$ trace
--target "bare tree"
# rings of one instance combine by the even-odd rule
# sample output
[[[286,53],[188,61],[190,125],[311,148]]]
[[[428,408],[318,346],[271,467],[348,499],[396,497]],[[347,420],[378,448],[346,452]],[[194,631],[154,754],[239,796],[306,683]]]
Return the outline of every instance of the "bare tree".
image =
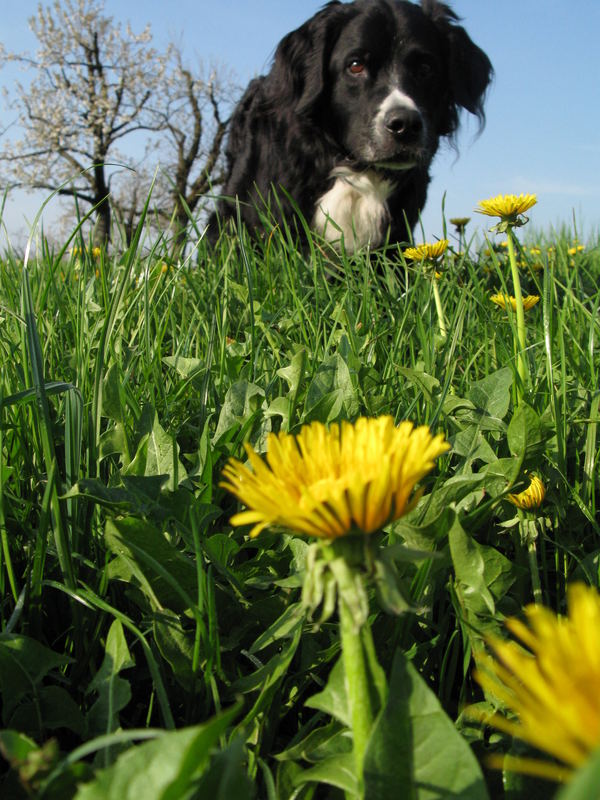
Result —
[[[149,45],[151,36],[149,28],[135,35],[129,27],[122,33],[121,26],[105,15],[102,0],[56,0],[51,7],[38,6],[38,14],[29,21],[39,44],[36,56],[2,52],[0,59],[16,61],[33,70],[34,78],[28,86],[16,83],[13,102],[18,114],[18,124],[25,134],[23,139],[9,142],[0,152],[5,184],[32,189],[45,189],[72,196],[96,209],[96,240],[106,242],[110,234],[111,211],[108,200],[112,171],[110,163],[126,160],[117,148],[123,139],[137,132],[156,130],[156,116],[149,106],[164,79],[167,55],[161,55]]]
[[[199,209],[200,201],[224,180],[222,150],[228,122],[224,115],[224,109],[232,107],[235,88],[233,80],[223,68],[206,70],[200,65],[195,72],[184,64],[180,49],[172,44],[162,85],[152,104],[155,129],[161,133],[156,139],[154,153],[146,157],[136,172],[135,179],[131,176],[122,183],[112,199],[124,228],[141,212],[139,201],[144,201],[148,194],[141,187],[149,190],[152,180],[151,168],[159,167],[154,178],[152,209],[163,222],[172,225],[176,247],[182,243],[191,220]]]

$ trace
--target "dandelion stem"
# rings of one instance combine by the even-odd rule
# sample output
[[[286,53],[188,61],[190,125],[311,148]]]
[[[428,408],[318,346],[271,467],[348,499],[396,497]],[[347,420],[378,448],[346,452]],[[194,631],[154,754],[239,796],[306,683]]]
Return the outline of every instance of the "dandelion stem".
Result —
[[[442,304],[437,281],[434,274],[433,281],[433,291],[434,297],[438,318],[440,335],[443,339],[447,339],[447,330],[443,310]]]
[[[516,308],[516,322],[517,336],[516,340],[517,370],[520,380],[520,385],[518,388],[518,395],[520,401],[528,382],[528,372],[525,354],[526,346],[526,334],[523,301],[520,279],[517,266],[513,232],[511,226],[507,230],[507,240],[509,259],[510,264]]]
[[[542,604],[542,590],[538,564],[536,540],[537,538],[537,529],[534,521],[526,519],[523,512],[519,509],[518,513],[519,519],[519,526],[521,534],[521,541],[524,542],[527,548],[527,555],[531,579],[533,599],[535,604]]]
[[[363,644],[361,640],[361,629],[357,627],[352,613],[344,599],[339,597],[340,633],[346,686],[350,709],[353,740],[354,757],[358,782],[362,786],[362,770],[364,756],[373,724],[373,714],[368,669]]]

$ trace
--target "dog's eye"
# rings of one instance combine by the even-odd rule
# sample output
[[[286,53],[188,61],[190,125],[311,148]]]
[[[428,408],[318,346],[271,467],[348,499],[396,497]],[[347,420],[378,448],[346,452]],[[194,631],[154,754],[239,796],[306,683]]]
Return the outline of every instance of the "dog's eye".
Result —
[[[411,70],[414,78],[420,81],[425,81],[430,79],[433,75],[435,71],[435,65],[430,59],[424,58],[420,58],[412,63]]]
[[[352,75],[360,75],[364,73],[366,69],[366,66],[363,60],[357,59],[352,59],[349,63],[347,68],[349,73]]]

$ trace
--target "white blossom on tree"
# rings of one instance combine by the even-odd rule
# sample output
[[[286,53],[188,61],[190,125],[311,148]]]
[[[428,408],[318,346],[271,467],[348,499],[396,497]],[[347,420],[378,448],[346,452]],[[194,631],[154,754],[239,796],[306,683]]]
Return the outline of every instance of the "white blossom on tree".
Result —
[[[4,186],[31,189],[43,189],[74,198],[87,211],[93,207],[95,216],[94,237],[97,242],[107,242],[111,229],[111,211],[113,207],[132,224],[143,205],[142,189],[157,165],[150,163],[149,154],[160,154],[162,177],[153,200],[161,216],[174,218],[178,231],[187,224],[182,208],[193,210],[217,173],[225,124],[220,115],[221,89],[215,75],[205,82],[183,67],[181,55],[172,44],[161,54],[153,47],[149,26],[137,34],[105,14],[103,0],[56,0],[49,6],[38,5],[37,15],[29,20],[39,45],[35,55],[0,50],[0,65],[8,61],[20,63],[32,77],[29,83],[18,82],[5,93],[15,116],[14,127],[23,133],[17,140],[4,136],[0,150],[0,172]]]

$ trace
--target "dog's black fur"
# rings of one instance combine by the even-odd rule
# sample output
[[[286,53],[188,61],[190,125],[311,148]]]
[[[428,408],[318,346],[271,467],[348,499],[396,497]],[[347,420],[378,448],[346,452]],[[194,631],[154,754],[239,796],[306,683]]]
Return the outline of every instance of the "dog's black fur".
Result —
[[[232,116],[226,152],[227,178],[217,211],[221,220],[235,215],[235,200],[239,198],[242,220],[251,227],[260,227],[260,214],[268,205],[275,221],[294,218],[294,204],[311,226],[338,247],[342,236],[349,251],[363,244],[379,245],[387,238],[392,242],[405,241],[425,203],[431,162],[441,139],[456,132],[461,107],[476,115],[483,125],[483,96],[493,74],[489,58],[471,40],[448,6],[435,0],[421,0],[420,6],[404,0],[358,0],[349,3],[331,2],[278,45],[270,73],[252,80]],[[211,238],[219,231],[214,216],[209,227]]]

